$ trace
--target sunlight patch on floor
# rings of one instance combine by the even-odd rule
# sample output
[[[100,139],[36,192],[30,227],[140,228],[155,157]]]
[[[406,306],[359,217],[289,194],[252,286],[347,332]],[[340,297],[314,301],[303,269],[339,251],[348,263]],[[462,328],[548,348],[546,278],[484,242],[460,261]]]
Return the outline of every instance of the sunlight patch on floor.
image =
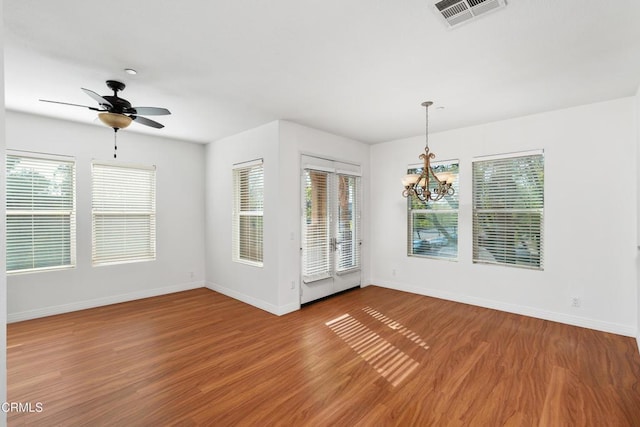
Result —
[[[426,342],[417,334],[412,331],[401,324],[391,319],[370,307],[364,307],[362,310],[373,317],[377,320],[385,324],[392,329],[396,331],[424,349],[430,349]]]
[[[378,373],[395,387],[403,381],[419,364],[392,344],[382,338],[363,324],[349,315],[348,313],[325,323],[331,329],[342,339],[359,355],[373,367]]]

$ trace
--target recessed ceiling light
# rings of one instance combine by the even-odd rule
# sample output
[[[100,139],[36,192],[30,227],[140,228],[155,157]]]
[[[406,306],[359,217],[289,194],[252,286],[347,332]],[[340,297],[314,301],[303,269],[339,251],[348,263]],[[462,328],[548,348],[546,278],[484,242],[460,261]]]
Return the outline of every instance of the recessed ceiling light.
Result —
[[[126,68],[124,69],[125,73],[126,73],[130,75],[136,75],[137,73],[137,71],[133,69],[129,68]]]

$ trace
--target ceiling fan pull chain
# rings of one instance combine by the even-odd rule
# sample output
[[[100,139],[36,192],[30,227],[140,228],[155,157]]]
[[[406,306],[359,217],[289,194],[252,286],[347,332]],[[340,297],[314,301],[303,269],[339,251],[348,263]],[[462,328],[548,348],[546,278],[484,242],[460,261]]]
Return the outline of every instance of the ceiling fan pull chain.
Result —
[[[114,128],[114,159],[117,158],[117,128]]]

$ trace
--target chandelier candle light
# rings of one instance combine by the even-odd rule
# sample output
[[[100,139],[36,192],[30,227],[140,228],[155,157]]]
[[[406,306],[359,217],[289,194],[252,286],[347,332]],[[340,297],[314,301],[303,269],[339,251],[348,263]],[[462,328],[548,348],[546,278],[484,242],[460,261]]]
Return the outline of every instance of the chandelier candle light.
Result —
[[[435,158],[435,155],[429,151],[428,140],[428,108],[434,103],[430,101],[426,101],[421,104],[426,109],[426,139],[425,152],[418,157],[425,162],[421,174],[407,174],[402,180],[404,188],[402,194],[405,198],[414,196],[426,204],[429,201],[437,201],[446,195],[454,195],[454,189],[452,185],[454,178],[453,174],[446,172],[435,173],[431,167],[430,160]]]

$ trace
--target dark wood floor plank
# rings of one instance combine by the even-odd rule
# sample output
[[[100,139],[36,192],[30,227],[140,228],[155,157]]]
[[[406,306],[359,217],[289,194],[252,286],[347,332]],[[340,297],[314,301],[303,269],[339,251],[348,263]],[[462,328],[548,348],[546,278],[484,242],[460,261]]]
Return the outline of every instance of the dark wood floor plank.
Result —
[[[278,317],[206,289],[201,289],[17,323],[8,325],[8,398],[14,402],[43,402],[43,413],[8,413],[8,425],[125,425],[130,426],[185,425],[331,425],[572,426],[593,425],[640,426],[640,360],[635,339],[372,286],[307,306],[298,312]]]

